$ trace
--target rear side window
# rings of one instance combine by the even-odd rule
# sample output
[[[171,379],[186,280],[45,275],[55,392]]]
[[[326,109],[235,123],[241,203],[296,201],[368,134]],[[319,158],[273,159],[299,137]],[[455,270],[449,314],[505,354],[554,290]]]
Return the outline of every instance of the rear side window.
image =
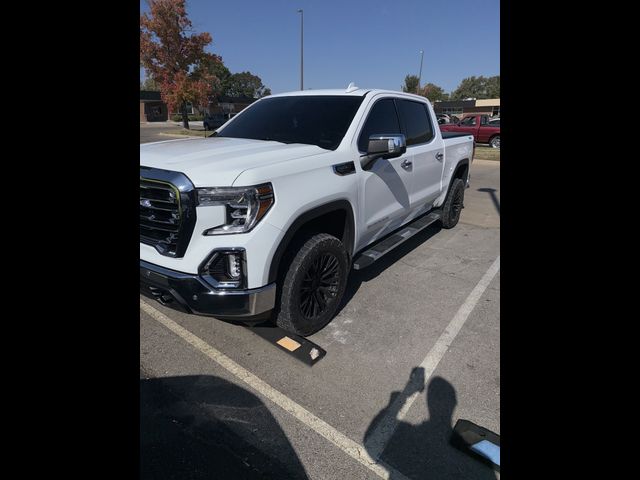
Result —
[[[367,151],[369,136],[376,134],[400,134],[401,131],[393,99],[380,99],[372,108],[361,132],[358,142],[358,148],[362,153]]]
[[[425,143],[431,140],[434,136],[430,121],[428,116],[427,107],[424,103],[407,100],[397,100],[397,103],[400,117],[404,126],[407,146]]]

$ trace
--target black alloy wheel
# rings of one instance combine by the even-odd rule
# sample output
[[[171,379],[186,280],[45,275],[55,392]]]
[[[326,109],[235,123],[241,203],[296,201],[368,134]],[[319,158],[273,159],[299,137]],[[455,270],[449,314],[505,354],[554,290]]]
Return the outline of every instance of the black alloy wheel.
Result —
[[[320,256],[316,257],[305,273],[299,290],[301,313],[308,319],[312,321],[321,315],[326,311],[328,304],[336,297],[340,281],[339,274],[339,262],[335,255],[331,253],[325,253]]]
[[[332,320],[338,309],[345,291],[349,272],[349,257],[343,244],[338,238],[326,233],[318,233],[298,240],[291,249],[288,259],[284,260],[279,275],[275,314],[276,323],[280,328],[298,335],[305,336],[311,335],[321,329]]]
[[[465,181],[460,178],[455,178],[452,182],[449,192],[442,208],[441,218],[442,226],[447,229],[455,227],[459,220],[461,212],[464,207],[464,199]]]

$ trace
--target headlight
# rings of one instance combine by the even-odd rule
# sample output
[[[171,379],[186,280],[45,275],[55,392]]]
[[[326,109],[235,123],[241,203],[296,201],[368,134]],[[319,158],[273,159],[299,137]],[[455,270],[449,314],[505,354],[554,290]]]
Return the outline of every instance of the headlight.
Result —
[[[225,224],[206,230],[203,235],[214,235],[238,233],[244,233],[250,231],[265,215],[274,202],[274,197],[272,185],[269,183],[252,187],[227,187],[201,188],[197,189],[198,206],[225,206],[227,220]]]

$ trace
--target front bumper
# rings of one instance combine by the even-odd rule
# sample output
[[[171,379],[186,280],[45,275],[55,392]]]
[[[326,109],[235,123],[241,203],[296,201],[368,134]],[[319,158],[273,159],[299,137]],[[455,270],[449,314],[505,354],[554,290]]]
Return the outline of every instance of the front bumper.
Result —
[[[152,295],[162,303],[168,303],[174,300],[188,312],[204,315],[209,315],[227,318],[239,318],[256,316],[274,309],[276,288],[274,282],[260,288],[243,290],[221,289],[215,289],[199,276],[194,274],[188,274],[172,270],[140,260],[140,288]]]

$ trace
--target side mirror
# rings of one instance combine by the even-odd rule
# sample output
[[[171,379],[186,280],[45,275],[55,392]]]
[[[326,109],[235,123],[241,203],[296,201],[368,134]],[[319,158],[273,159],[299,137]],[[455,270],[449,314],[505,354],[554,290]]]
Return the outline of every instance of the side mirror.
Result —
[[[362,157],[361,164],[363,169],[367,170],[372,166],[374,161],[379,158],[384,158],[386,159],[399,157],[406,152],[406,139],[404,134],[376,134],[370,136],[366,155]]]

